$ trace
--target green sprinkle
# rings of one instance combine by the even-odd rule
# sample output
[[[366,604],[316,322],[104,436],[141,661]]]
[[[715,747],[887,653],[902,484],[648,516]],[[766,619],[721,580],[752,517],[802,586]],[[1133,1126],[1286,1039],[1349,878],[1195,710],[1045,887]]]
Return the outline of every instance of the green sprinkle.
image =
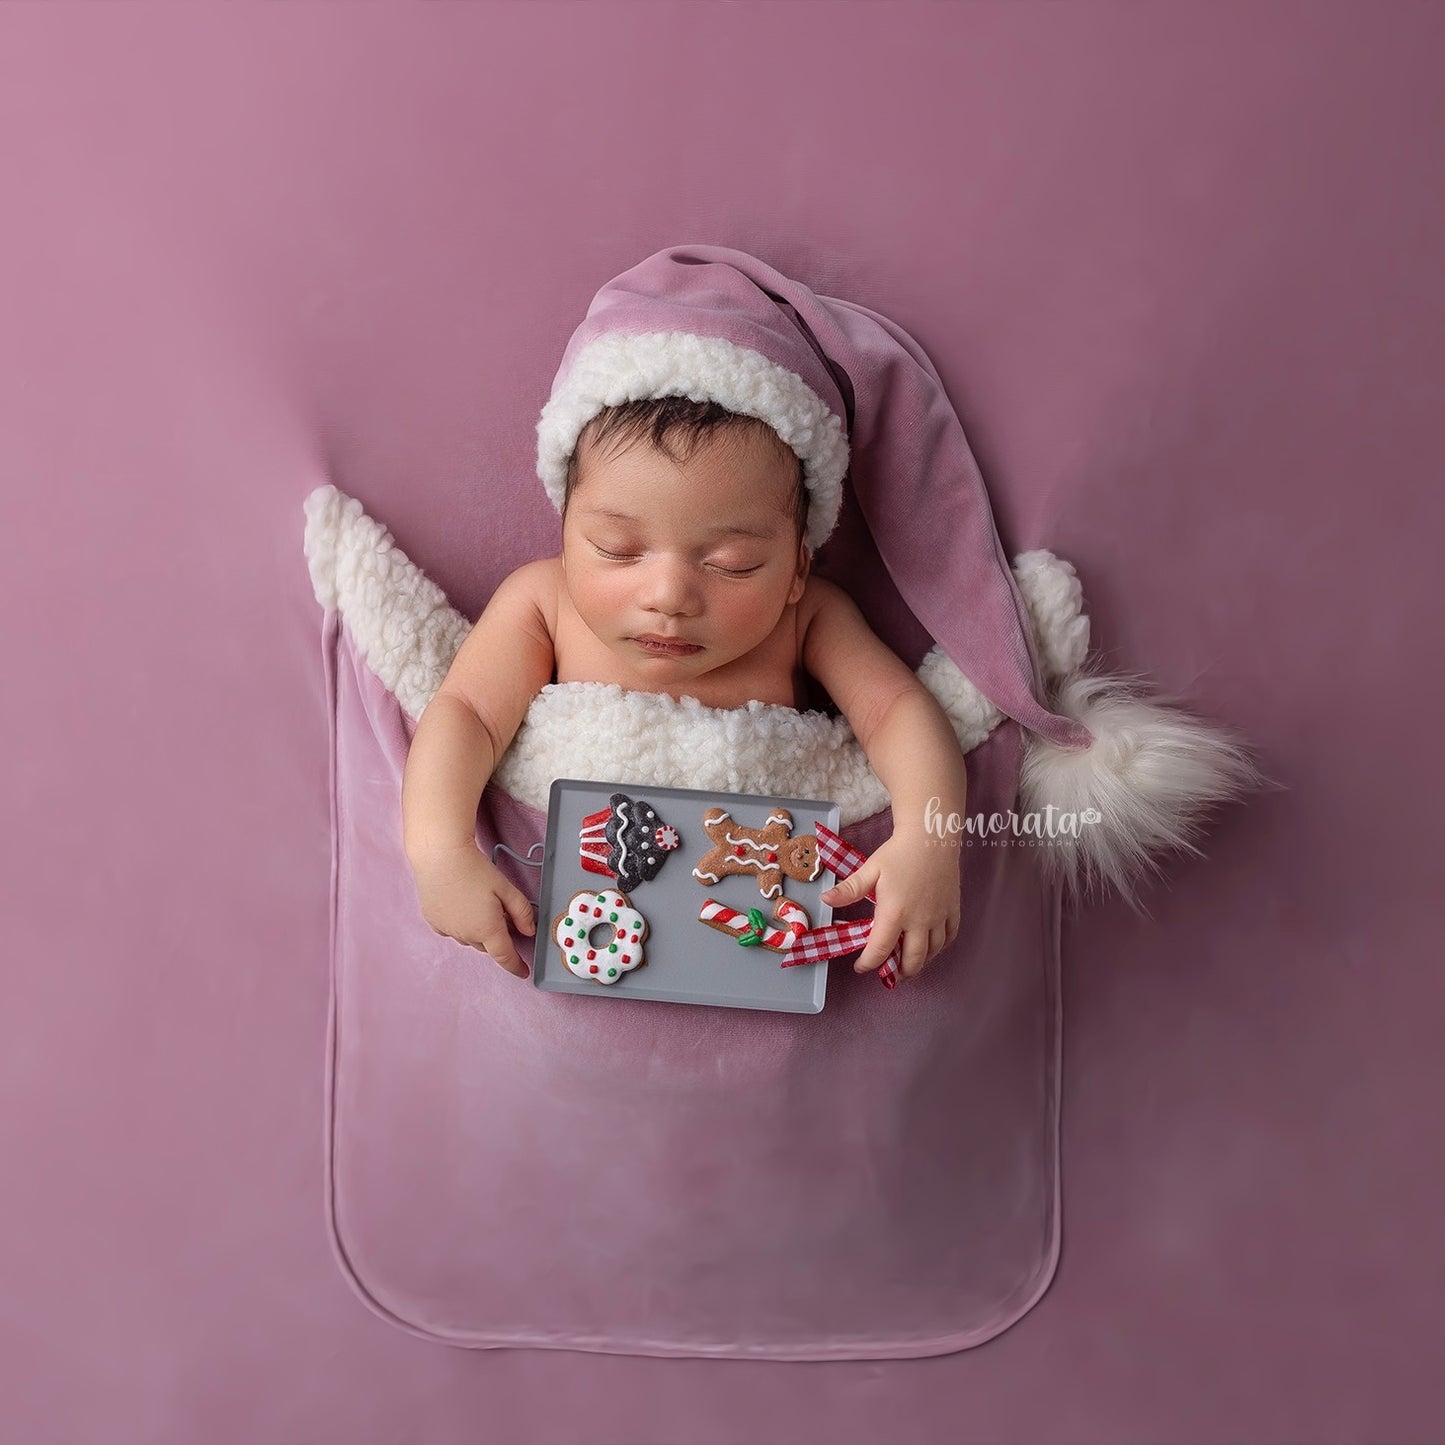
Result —
[[[616,923],[618,919],[618,915],[615,911],[609,914],[609,921]]]

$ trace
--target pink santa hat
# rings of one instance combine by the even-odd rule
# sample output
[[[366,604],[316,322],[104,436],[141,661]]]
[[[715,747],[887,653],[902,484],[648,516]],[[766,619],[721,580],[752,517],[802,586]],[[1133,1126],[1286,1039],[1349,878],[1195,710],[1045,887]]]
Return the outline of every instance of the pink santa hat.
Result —
[[[1099,812],[1098,823],[1039,852],[1048,871],[1074,890],[1099,878],[1131,896],[1131,879],[1165,847],[1188,847],[1198,814],[1206,805],[1241,795],[1256,778],[1246,752],[1226,733],[1142,694],[1136,680],[1080,674],[1059,689],[1058,712],[1044,704],[1032,626],[994,525],[989,499],[957,414],[925,352],[898,324],[855,303],[820,295],[746,252],[697,243],[662,249],[603,285],[569,341],[538,424],[538,476],[560,513],[568,461],[587,422],[608,406],[674,394],[767,422],[801,460],[810,506],[804,541],[814,551],[834,532],[848,491],[901,598],[947,657],[999,711],[1027,730],[1021,794],[1026,808]]]

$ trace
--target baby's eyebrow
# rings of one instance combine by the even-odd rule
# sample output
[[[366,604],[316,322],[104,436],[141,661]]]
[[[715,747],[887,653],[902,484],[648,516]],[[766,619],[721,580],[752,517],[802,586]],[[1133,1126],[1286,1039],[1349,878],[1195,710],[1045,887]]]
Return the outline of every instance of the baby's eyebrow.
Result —
[[[709,534],[714,537],[729,536],[741,536],[766,541],[773,540],[774,532],[734,524],[711,528]],[[610,509],[593,507],[586,510],[591,516],[627,523],[635,523],[643,520],[636,516]]]

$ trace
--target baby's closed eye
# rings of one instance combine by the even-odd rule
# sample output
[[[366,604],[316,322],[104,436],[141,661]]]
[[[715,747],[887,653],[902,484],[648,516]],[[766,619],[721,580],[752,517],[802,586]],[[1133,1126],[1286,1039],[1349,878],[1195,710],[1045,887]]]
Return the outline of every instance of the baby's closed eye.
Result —
[[[745,577],[759,571],[763,564],[730,556],[721,558],[709,558],[702,564],[715,572],[732,577]],[[644,554],[634,551],[605,548],[600,543],[592,542],[591,546],[605,560],[620,562],[633,562],[642,560]]]

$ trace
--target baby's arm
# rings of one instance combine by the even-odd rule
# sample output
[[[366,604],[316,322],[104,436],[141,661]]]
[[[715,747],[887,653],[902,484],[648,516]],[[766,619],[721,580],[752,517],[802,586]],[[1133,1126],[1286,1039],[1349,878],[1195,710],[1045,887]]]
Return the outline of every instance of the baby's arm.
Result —
[[[891,799],[894,833],[851,877],[824,895],[826,901],[844,906],[873,891],[876,896],[875,922],[867,945],[856,966],[860,973],[881,966],[902,933],[901,973],[909,978],[956,935],[960,914],[960,841],[931,836],[924,819],[930,808],[942,817],[965,814],[967,785],[965,761],[950,720],[913,672],[875,635],[847,593],[821,578],[809,581],[819,594],[808,620],[803,642],[803,666],[822,684],[848,721]]]
[[[529,901],[476,847],[477,811],[485,785],[518,730],[534,697],[552,676],[554,653],[545,600],[546,563],[531,563],[513,572],[499,587],[460,648],[442,684],[418,721],[404,770],[402,800],[405,847],[424,917],[435,932],[485,951],[510,972],[525,977],[525,967],[511,942],[507,918],[521,931],[531,933],[535,926]]]

